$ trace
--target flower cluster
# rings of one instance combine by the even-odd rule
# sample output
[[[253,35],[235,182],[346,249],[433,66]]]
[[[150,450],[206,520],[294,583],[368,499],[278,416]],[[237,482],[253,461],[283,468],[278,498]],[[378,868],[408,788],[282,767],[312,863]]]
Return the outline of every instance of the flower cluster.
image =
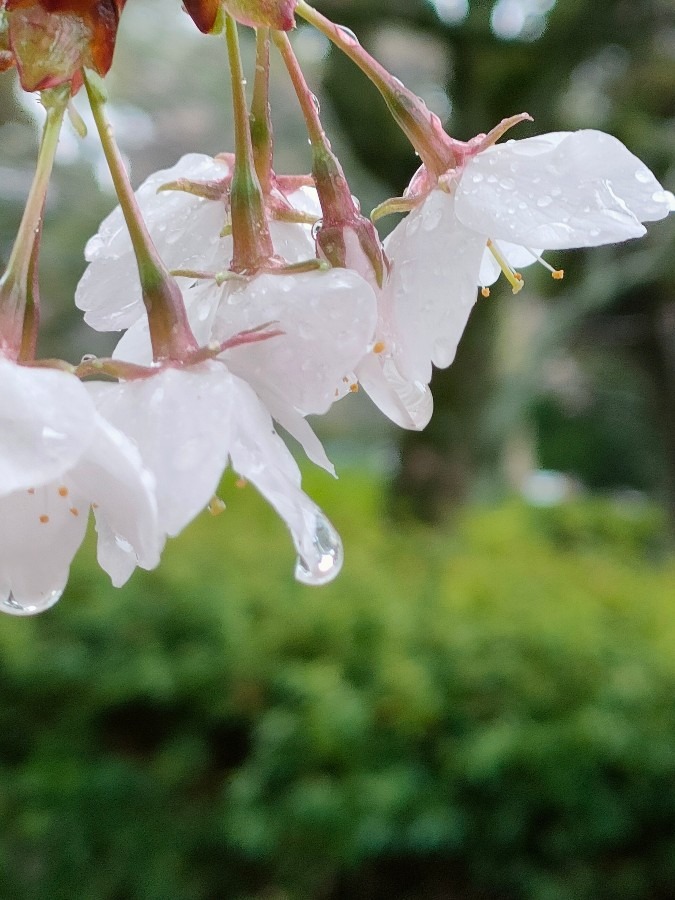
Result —
[[[201,31],[224,32],[233,82],[234,151],[214,158],[195,152],[152,176],[133,193],[106,116],[103,80],[110,66],[123,0],[0,0],[0,68],[17,67],[25,90],[40,90],[47,114],[34,181],[9,263],[0,282],[0,414],[4,422],[0,454],[0,609],[19,616],[45,610],[60,598],[91,509],[96,521],[99,563],[118,586],[138,567],[156,567],[167,536],[175,536],[202,510],[220,511],[217,488],[227,466],[258,489],[288,525],[297,553],[296,578],[307,584],[323,584],[336,576],[342,563],[342,543],[331,523],[301,488],[300,470],[275,425],[297,440],[312,463],[334,470],[306,417],[323,414],[360,385],[387,417],[403,428],[423,429],[432,415],[432,367],[449,367],[475,301],[503,273],[515,293],[523,287],[522,269],[537,261],[562,278],[542,257],[543,251],[594,246],[643,236],[644,223],[666,217],[675,204],[650,171],[614,137],[592,130],[497,142],[527,115],[509,118],[489,132],[462,143],[444,133],[438,120],[347,33],[300,0],[185,0],[185,8]],[[120,202],[85,247],[88,264],[74,300],[93,329],[124,332],[111,359],[84,358],[80,365],[34,358],[39,310],[37,263],[44,202],[61,125],[73,92],[85,88]],[[386,200],[368,220],[363,216],[327,138],[287,34],[298,15],[323,32],[371,78],[423,162],[403,197]],[[268,89],[272,44],[285,63],[305,119],[312,152],[312,172],[304,178],[275,173]],[[255,81],[251,108],[247,106],[236,22],[256,29]],[[404,215],[383,243],[372,221],[390,211]]]

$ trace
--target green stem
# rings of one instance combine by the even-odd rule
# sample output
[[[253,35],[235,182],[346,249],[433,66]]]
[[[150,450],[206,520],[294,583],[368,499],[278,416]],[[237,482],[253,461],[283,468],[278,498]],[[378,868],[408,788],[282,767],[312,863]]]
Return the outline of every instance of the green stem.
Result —
[[[39,306],[36,284],[37,261],[45,200],[58,144],[61,126],[70,95],[70,85],[64,85],[43,93],[46,115],[38,156],[36,171],[9,260],[0,282],[0,352],[15,359],[34,348]],[[26,318],[29,334],[23,337],[24,323]]]
[[[409,90],[365,50],[352,33],[331,21],[303,0],[299,0],[295,12],[320,31],[359,67],[380,92],[395,120],[405,133],[430,173],[439,177],[456,163],[451,141],[444,132],[438,118],[430,112],[422,100]]]
[[[273,135],[271,119],[269,96],[270,54],[270,28],[259,28],[256,32],[256,66],[250,116],[250,128],[255,168],[264,194],[269,197],[272,186]]]
[[[163,263],[153,243],[143,219],[110,124],[105,114],[105,95],[102,83],[96,74],[85,69],[84,82],[95,122],[116,192],[130,236],[137,262],[143,298],[148,316],[150,335],[155,360],[183,360],[198,347],[190,328],[180,288]]]
[[[232,270],[239,273],[253,272],[268,263],[274,254],[266,213],[263,193],[254,163],[249,117],[245,93],[245,80],[242,63],[236,21],[228,13],[225,17],[225,31],[231,75],[235,140],[235,159],[231,187],[231,208],[233,247]]]

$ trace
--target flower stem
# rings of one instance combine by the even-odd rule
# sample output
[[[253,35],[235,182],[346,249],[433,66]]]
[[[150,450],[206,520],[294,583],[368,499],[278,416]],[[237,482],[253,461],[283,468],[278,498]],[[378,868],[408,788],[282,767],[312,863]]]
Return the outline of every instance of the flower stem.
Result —
[[[409,90],[362,47],[355,35],[348,30],[334,23],[303,0],[299,0],[295,12],[321,32],[359,67],[380,92],[394,118],[411,142],[428,171],[438,177],[456,164],[451,140],[445,133],[437,116],[428,109],[422,100]]]
[[[354,201],[342,167],[332,149],[321,122],[316,98],[310,90],[288,37],[285,32],[275,32],[274,40],[287,69],[304,116],[312,151],[312,173],[322,209],[322,221],[316,236],[318,246],[332,266],[349,267],[348,252],[345,240],[345,229],[352,229],[356,234],[362,249],[372,266],[378,283],[382,284],[384,266],[380,242],[373,225],[362,217]]]
[[[249,119],[255,168],[264,194],[269,197],[272,186],[273,137],[269,96],[270,60],[270,28],[259,28],[256,32],[256,64],[253,95]]]
[[[150,335],[155,360],[183,360],[198,347],[190,328],[180,288],[163,263],[153,243],[143,219],[110,124],[105,113],[105,94],[101,80],[92,71],[84,70],[84,82],[95,122],[109,169],[130,236],[136,257],[144,302],[148,316]]]
[[[37,326],[39,315],[39,300],[37,288],[37,264],[45,200],[64,115],[70,96],[70,85],[62,85],[57,88],[43,92],[42,98],[47,113],[40,145],[35,175],[5,272],[0,280],[0,353],[14,359],[34,354]]]
[[[233,247],[232,270],[239,273],[253,272],[269,262],[274,254],[260,181],[255,169],[249,117],[245,93],[245,82],[240,52],[237,26],[233,17],[228,14],[225,18],[225,30],[231,75],[235,134],[235,158],[231,187],[231,208]]]

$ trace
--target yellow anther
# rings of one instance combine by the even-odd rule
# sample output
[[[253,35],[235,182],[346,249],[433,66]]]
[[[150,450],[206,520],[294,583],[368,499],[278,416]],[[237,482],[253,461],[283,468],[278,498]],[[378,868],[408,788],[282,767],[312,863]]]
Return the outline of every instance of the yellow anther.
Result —
[[[487,299],[490,295],[490,288],[484,285],[481,289],[481,295]]]
[[[349,388],[350,392],[355,393],[359,391],[359,387],[358,383],[352,383]]]
[[[385,350],[386,346],[384,342],[380,341],[379,341],[374,344],[373,349],[373,353],[377,354],[381,353]]]
[[[554,270],[551,274],[553,279],[558,280],[562,280],[564,276],[564,271],[563,269],[559,269],[558,270]]]

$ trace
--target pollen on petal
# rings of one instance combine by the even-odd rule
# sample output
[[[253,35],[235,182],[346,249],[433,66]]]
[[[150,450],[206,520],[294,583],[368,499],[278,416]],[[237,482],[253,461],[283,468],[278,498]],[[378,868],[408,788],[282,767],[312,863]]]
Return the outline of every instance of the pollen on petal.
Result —
[[[33,495],[35,494],[35,488],[30,488],[26,490],[28,494]]]
[[[61,485],[58,489],[58,494],[62,497],[66,497],[69,493],[68,489],[65,485]]]
[[[41,524],[47,524],[49,521],[49,516],[45,514],[43,514],[39,516],[39,520]]]
[[[350,392],[355,393],[359,391],[359,387],[358,383],[352,383],[349,388]]]
[[[72,515],[76,517],[79,515],[79,510],[75,507],[71,507],[69,510]]]
[[[385,350],[386,346],[384,342],[380,341],[377,341],[373,346],[373,353],[377,354],[381,353]]]
[[[238,488],[242,489],[246,487],[248,483],[246,479],[244,478],[238,478],[235,482],[235,486]]]

